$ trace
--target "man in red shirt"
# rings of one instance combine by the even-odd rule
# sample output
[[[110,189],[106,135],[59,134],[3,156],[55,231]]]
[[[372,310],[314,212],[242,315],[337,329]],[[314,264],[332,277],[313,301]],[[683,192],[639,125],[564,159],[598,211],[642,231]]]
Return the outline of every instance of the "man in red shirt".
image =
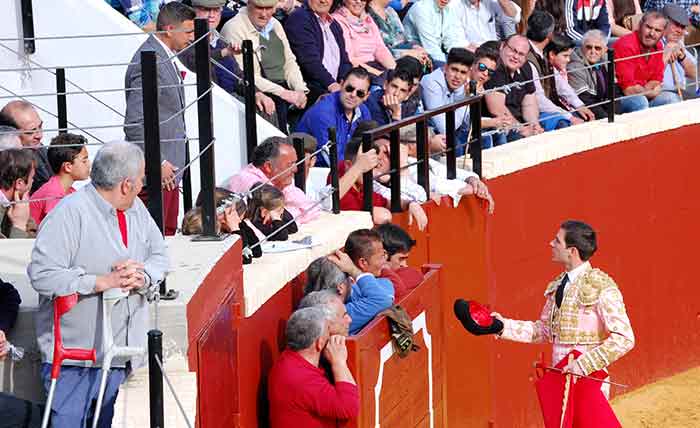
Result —
[[[359,390],[347,364],[347,351],[344,335],[330,335],[327,317],[322,307],[315,306],[297,310],[291,316],[286,327],[287,347],[270,371],[268,383],[268,396],[270,404],[270,428],[294,427],[299,428],[334,428],[344,425],[349,419],[357,417],[359,413]],[[334,382],[330,382],[319,365],[321,354],[330,365]]]
[[[614,45],[616,62],[615,67],[617,82],[625,96],[636,95],[620,100],[622,113],[643,109],[680,101],[676,94],[662,91],[662,86],[664,71],[664,65],[662,52],[663,48],[660,40],[667,25],[667,20],[660,11],[649,11],[643,15],[637,31],[621,37]],[[651,54],[629,59],[624,59],[641,54]]]

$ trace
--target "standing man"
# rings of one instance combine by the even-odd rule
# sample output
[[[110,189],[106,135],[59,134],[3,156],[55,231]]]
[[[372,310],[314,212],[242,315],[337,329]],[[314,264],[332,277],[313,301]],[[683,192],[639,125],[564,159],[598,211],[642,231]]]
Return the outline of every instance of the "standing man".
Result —
[[[185,102],[184,88],[173,86],[182,85],[185,71],[180,69],[172,59],[175,53],[180,52],[193,42],[193,38],[195,13],[193,9],[178,2],[172,2],[163,6],[158,15],[157,24],[158,34],[150,36],[139,48],[131,59],[131,64],[127,69],[125,77],[126,99],[126,113],[124,130],[127,140],[142,145],[144,140],[143,119],[143,102],[141,66],[141,51],[155,51],[157,60],[158,85],[170,87],[159,88],[158,105],[160,126],[160,143],[163,198],[164,228],[165,235],[174,235],[177,228],[179,205],[179,183],[182,176],[176,175],[178,170],[184,167],[186,155],[186,135],[184,110]],[[143,193],[139,195],[145,203],[148,199],[148,187],[144,187]],[[158,184],[150,182],[151,190]]]
[[[618,84],[625,95],[638,95],[621,100],[623,111],[634,111],[681,101],[677,94],[662,91],[662,86],[664,71],[663,55],[653,53],[663,50],[660,40],[666,29],[668,22],[662,13],[657,11],[645,12],[642,18],[638,30],[621,37],[614,43],[616,65],[615,72]],[[630,59],[626,57],[635,57]]]
[[[626,311],[621,292],[614,280],[601,270],[591,266],[589,260],[597,248],[596,233],[588,224],[578,221],[570,220],[563,223],[551,243],[553,261],[562,265],[566,270],[550,283],[545,290],[545,303],[539,321],[520,321],[506,318],[497,313],[492,314],[503,322],[504,328],[499,334],[499,338],[526,343],[553,343],[552,363],[557,364],[573,349],[583,353],[564,370],[577,375],[588,375],[599,370],[604,370],[634,347],[635,339]],[[609,397],[609,384],[601,384],[605,395]]]
[[[42,146],[43,132],[43,121],[31,103],[21,100],[17,100],[7,103],[0,111],[0,125],[13,127],[22,132],[18,134],[22,147],[30,148],[36,159],[36,167],[34,180],[29,193],[33,193],[49,180],[53,174],[48,159],[47,152],[47,148]]]
[[[54,428],[70,428],[92,426],[93,402],[97,397],[102,360],[106,350],[102,348],[102,292],[112,288],[121,290],[128,295],[116,303],[111,314],[115,346],[145,347],[149,318],[147,295],[155,293],[169,266],[164,239],[143,203],[136,198],[142,189],[145,170],[144,154],[136,145],[125,142],[117,142],[104,145],[95,157],[91,173],[91,183],[69,196],[45,218],[34,246],[27,272],[32,286],[39,294],[39,306],[35,321],[37,338],[42,357],[41,376],[48,391],[54,346],[53,323],[53,298],[78,293],[78,303],[61,319],[62,340],[66,348],[96,348],[97,359],[95,364],[67,361],[63,363],[52,404],[51,423]],[[98,427],[110,427],[119,386],[129,371],[143,365],[146,359],[141,357],[128,360],[116,358],[112,361]]]

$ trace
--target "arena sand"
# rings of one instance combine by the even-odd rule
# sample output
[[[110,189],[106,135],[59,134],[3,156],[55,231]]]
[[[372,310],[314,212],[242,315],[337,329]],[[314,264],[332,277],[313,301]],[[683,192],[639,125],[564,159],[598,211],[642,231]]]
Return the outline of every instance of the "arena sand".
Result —
[[[700,366],[690,370],[643,387],[626,394],[616,397],[612,401],[612,406],[621,423],[623,428],[700,428]]]

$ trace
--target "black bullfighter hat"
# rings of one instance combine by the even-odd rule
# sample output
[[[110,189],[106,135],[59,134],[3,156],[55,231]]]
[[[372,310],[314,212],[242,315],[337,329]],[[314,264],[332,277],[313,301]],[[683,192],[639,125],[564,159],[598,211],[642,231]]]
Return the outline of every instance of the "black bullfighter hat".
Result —
[[[484,306],[475,301],[466,301],[463,299],[457,299],[454,304],[454,313],[467,331],[475,335],[498,334],[503,330],[504,326],[502,321],[490,315],[490,311]]]

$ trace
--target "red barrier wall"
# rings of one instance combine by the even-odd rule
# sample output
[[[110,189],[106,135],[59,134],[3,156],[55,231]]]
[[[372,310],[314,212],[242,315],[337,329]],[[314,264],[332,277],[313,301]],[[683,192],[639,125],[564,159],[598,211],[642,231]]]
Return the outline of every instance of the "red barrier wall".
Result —
[[[694,249],[700,241],[700,230],[697,226],[700,203],[697,193],[700,125],[693,125],[581,153],[491,180],[488,185],[497,199],[497,213],[488,221],[489,265],[489,301],[506,316],[534,319],[541,309],[544,287],[561,269],[551,261],[549,242],[557,232],[560,222],[571,217],[591,223],[598,233],[599,249],[591,263],[609,273],[620,286],[637,339],[636,348],[612,366],[611,374],[614,380],[636,387],[700,364],[700,290],[697,286]],[[497,427],[516,427],[541,426],[538,404],[528,377],[531,371],[529,364],[538,358],[539,347],[499,342],[493,348],[493,418]],[[613,394],[623,392],[614,388]]]

